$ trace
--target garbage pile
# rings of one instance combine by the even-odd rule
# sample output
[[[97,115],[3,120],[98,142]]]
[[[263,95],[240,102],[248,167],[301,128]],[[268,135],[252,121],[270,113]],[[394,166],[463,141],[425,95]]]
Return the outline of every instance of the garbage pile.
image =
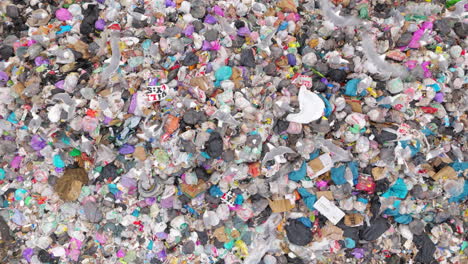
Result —
[[[215,1],[143,0],[2,0],[0,6],[0,263],[216,263],[220,264],[399,263],[467,263],[468,250],[467,230],[468,210],[468,116],[467,69],[468,1],[464,0],[431,1],[279,0],[272,1],[236,0]]]

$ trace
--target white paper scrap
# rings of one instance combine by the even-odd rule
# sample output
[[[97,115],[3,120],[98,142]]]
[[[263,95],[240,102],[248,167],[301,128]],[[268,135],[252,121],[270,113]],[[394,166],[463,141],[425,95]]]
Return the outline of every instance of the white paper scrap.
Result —
[[[314,204],[314,208],[316,209],[329,220],[335,225],[345,216],[345,213],[340,209],[333,203],[323,196]]]

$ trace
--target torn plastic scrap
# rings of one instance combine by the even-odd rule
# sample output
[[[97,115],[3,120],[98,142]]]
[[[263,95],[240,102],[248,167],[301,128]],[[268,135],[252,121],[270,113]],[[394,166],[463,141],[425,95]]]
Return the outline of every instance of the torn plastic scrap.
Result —
[[[305,124],[309,123],[318,119],[322,116],[325,108],[325,104],[321,98],[316,94],[306,89],[305,86],[302,86],[299,92],[299,102],[300,112],[293,114],[289,114],[286,119],[287,121]]]

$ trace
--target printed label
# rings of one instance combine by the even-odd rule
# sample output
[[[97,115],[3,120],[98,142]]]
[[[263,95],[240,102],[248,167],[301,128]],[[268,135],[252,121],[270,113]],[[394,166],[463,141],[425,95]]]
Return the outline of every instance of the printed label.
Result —
[[[330,155],[327,153],[320,156],[315,159],[308,162],[308,167],[309,167],[307,171],[308,172],[308,176],[312,179],[317,177],[325,173],[331,169],[333,165],[333,162]]]
[[[299,84],[299,86],[305,86],[307,88],[311,88],[312,86],[312,78],[310,76],[304,75],[299,75],[294,79],[293,83],[295,84]]]
[[[399,137],[405,136],[409,134],[411,129],[410,125],[409,125],[405,123],[401,124],[397,131]]]
[[[206,76],[206,66],[202,66],[195,75],[195,77],[201,77]]]
[[[165,98],[169,89],[167,85],[163,84],[164,85],[154,86],[149,86],[147,89],[146,93],[149,102],[154,102],[159,101]]]
[[[225,192],[221,198],[222,202],[228,205],[229,206],[233,207],[234,206],[235,196],[231,193],[233,192],[228,191],[226,194]]]
[[[345,216],[345,213],[340,209],[333,203],[323,196],[314,204],[314,208],[316,209],[329,220],[335,225]]]

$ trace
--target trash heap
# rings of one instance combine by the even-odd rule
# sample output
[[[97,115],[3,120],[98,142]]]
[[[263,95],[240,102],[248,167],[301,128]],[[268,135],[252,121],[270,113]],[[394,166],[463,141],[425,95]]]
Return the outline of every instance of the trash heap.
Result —
[[[220,264],[399,263],[467,263],[468,130],[467,55],[468,0],[427,1],[285,0],[272,1],[236,0],[215,1],[143,0],[2,0],[0,6],[0,263],[216,263]]]

